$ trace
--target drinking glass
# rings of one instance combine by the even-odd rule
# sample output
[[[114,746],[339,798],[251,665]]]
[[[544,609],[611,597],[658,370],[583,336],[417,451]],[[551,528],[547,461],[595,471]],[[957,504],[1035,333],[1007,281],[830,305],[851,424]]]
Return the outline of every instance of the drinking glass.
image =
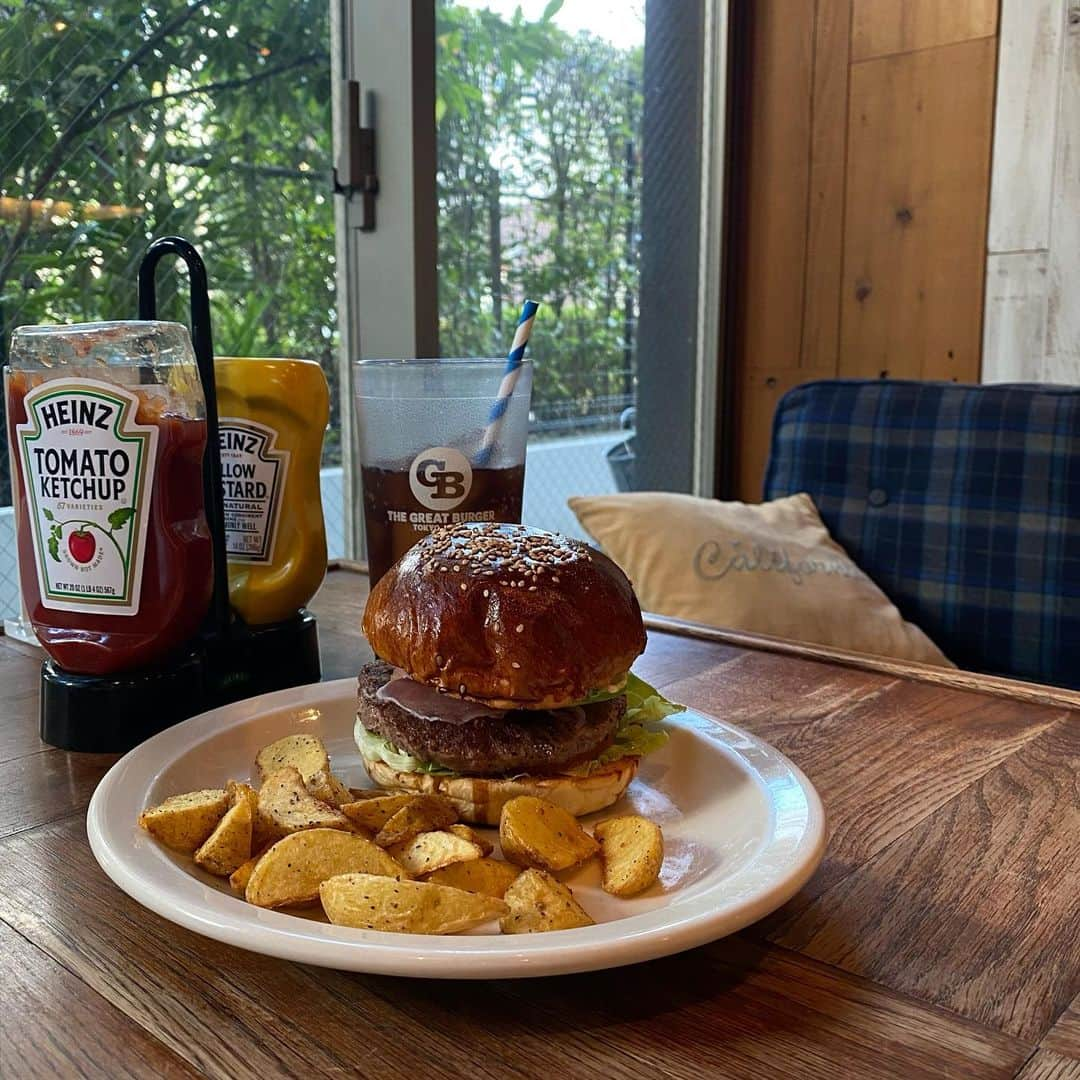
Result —
[[[532,378],[532,362],[524,361],[500,422],[490,427],[490,415],[501,385],[506,359],[367,360],[354,362],[354,389],[369,571],[372,585],[415,543],[437,527],[474,521],[520,523]],[[486,437],[492,448],[486,459],[482,451]]]

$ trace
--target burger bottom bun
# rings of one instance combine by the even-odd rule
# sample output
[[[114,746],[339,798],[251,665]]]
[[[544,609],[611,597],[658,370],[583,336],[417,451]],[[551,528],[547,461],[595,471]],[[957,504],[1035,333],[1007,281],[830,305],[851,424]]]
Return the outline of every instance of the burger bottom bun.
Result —
[[[557,805],[576,816],[581,816],[609,807],[619,799],[636,775],[639,758],[624,757],[587,776],[526,776],[506,779],[454,777],[399,771],[382,761],[361,756],[369,776],[379,786],[388,790],[443,795],[453,802],[463,820],[474,824],[498,826],[503,805],[511,799],[523,795],[537,796]]]

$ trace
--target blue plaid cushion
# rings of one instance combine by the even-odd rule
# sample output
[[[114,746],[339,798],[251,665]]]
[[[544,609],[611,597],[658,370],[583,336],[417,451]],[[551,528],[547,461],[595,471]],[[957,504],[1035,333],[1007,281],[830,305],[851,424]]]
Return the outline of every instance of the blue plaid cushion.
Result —
[[[1080,388],[1016,385],[967,386],[948,383],[878,380],[837,380],[806,383],[786,393],[776,409],[764,495],[768,499],[799,492],[809,492],[832,535],[893,600],[906,618],[920,626],[960,667],[1080,688]]]

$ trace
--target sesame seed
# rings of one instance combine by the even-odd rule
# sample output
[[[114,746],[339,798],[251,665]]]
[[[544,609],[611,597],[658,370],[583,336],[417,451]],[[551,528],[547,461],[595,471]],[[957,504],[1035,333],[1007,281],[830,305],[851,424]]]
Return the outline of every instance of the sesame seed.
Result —
[[[521,666],[519,662],[516,661],[512,661],[512,665],[511,663],[512,668],[516,669],[520,669]]]
[[[521,634],[524,630],[524,625],[519,623],[516,627],[516,632]]]

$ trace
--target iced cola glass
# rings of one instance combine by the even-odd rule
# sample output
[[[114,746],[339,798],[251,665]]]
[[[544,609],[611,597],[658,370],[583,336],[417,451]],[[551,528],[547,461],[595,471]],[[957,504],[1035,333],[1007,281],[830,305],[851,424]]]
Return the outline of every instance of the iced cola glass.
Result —
[[[524,361],[500,424],[489,430],[489,418],[500,389],[506,360],[502,359],[369,360],[354,362],[353,387],[356,407],[358,460],[361,474],[368,564],[372,585],[415,543],[437,527],[474,521],[520,523],[532,379],[532,363]],[[481,453],[486,437],[492,448],[485,460]]]

